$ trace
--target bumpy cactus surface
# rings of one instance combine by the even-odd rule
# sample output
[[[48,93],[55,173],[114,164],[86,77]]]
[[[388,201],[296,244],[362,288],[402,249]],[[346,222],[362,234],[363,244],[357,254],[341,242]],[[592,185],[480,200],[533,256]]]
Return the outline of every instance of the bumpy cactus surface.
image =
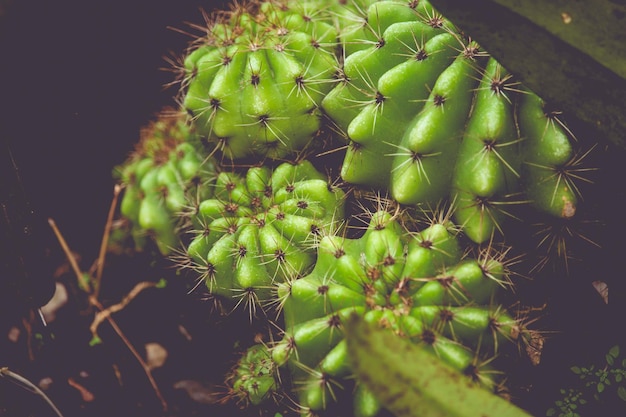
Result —
[[[518,207],[529,205],[540,212],[567,219],[575,215],[579,197],[582,151],[556,113],[546,109],[539,97],[522,86],[494,59],[423,1],[407,3],[391,1],[373,3],[367,11],[368,28],[376,41],[367,43],[366,47],[346,56],[343,68],[344,78],[322,101],[322,107],[344,133],[349,142],[341,171],[342,178],[349,183],[388,190],[393,198],[402,204],[435,206],[446,198],[456,208],[455,220],[475,243],[485,242],[495,234],[506,234],[502,227],[508,217],[517,217]]]
[[[256,406],[268,401],[274,395],[278,388],[278,376],[275,363],[271,357],[271,353],[266,345],[259,343],[253,345],[246,350],[233,368],[226,381],[230,388],[229,396],[233,397],[243,408],[251,405]]]
[[[219,174],[216,181],[213,198],[202,201],[196,214],[192,219],[196,226],[195,236],[186,249],[194,268],[200,274],[211,294],[248,306],[252,313],[256,306],[270,300],[273,286],[278,282],[295,279],[309,272],[315,261],[316,242],[321,237],[332,232],[344,219],[344,192],[328,183],[327,177],[316,170],[310,162],[306,160],[298,163],[283,163],[272,169],[267,166],[249,168],[244,174],[223,171]]]
[[[531,343],[525,320],[507,308],[511,300],[508,251],[493,249],[521,243],[517,232],[530,232],[509,226],[512,217],[530,224],[548,219],[541,244],[561,250],[561,241],[579,217],[586,154],[560,116],[535,93],[522,85],[498,61],[424,0],[268,0],[241,4],[212,16],[204,33],[185,51],[180,80],[180,120],[154,123],[137,151],[122,170],[126,191],[121,211],[136,227],[138,237],[151,230],[164,254],[182,240],[185,264],[215,298],[231,309],[243,307],[264,326],[271,320],[269,347],[257,345],[246,352],[229,378],[230,395],[245,405],[258,406],[284,392],[302,415],[381,417],[389,413],[370,390],[358,381],[349,361],[344,325],[349,315],[388,329],[465,375],[469,382],[494,391],[502,388],[507,377],[501,373],[521,343]],[[345,205],[373,192],[391,198],[395,213],[377,207],[360,231],[342,226],[354,224]],[[414,212],[428,213],[430,223],[417,229]],[[180,213],[184,213],[186,237],[180,237]],[[447,215],[432,214],[443,208]]]
[[[359,314],[368,322],[393,329],[396,333],[431,350],[437,357],[489,389],[494,389],[500,382],[494,369],[524,332],[522,323],[511,315],[498,301],[501,291],[510,285],[508,272],[500,254],[485,251],[475,258],[465,256],[448,221],[437,222],[418,232],[407,232],[393,215],[386,211],[379,211],[373,214],[367,230],[360,238],[351,239],[335,235],[324,236],[319,243],[318,258],[313,271],[303,278],[287,281],[279,285],[278,294],[284,308],[285,336],[273,349],[273,356],[278,364],[286,365],[294,376],[301,406],[318,413],[331,408],[341,395],[341,387],[348,387],[351,374],[342,324],[350,314]],[[357,384],[354,400],[354,413],[358,416],[379,416],[380,407],[373,394]]]
[[[240,7],[216,17],[207,29],[207,33],[194,44],[184,61],[183,106],[191,114],[200,133],[216,144],[224,156],[231,159],[239,159],[250,155],[282,158],[302,149],[314,138],[320,128],[319,102],[332,87],[335,73],[339,67],[335,51],[338,33],[335,26],[328,23],[332,17],[324,10],[327,6],[321,1],[284,3],[264,2],[246,8]]]
[[[179,228],[185,224],[185,217],[197,200],[209,198],[213,190],[209,185],[215,178],[215,166],[212,160],[206,157],[193,128],[186,124],[183,117],[168,116],[166,111],[142,130],[140,142],[125,162],[116,168],[120,181],[125,188],[120,207],[121,216],[129,221],[130,232],[135,242],[136,249],[144,248],[146,238],[151,235],[163,255],[168,255],[179,246],[180,240]]]

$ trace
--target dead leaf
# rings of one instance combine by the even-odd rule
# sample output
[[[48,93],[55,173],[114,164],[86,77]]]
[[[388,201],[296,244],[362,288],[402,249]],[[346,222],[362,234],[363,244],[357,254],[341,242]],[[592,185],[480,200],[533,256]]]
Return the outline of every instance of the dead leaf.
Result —
[[[161,345],[157,343],[152,342],[145,345],[146,353],[146,364],[150,370],[161,367],[165,362],[168,356],[167,350]]]
[[[68,301],[68,292],[65,286],[57,281],[55,291],[52,298],[48,302],[47,304],[41,307],[41,311],[47,323],[50,323],[55,320],[57,311],[62,308]]]
[[[532,365],[536,366],[540,364],[541,358],[542,353],[545,341],[544,337],[540,333],[536,331],[529,331],[530,335],[530,340],[526,347],[526,352],[532,364]]]
[[[600,295],[605,303],[606,304],[608,304],[608,286],[605,282],[597,280],[592,282],[592,284],[595,289]]]
[[[7,337],[8,335],[8,338],[11,342],[16,343],[18,342],[21,331],[20,330],[18,327],[13,326],[9,331]]]
[[[176,389],[181,389],[187,392],[187,393],[192,400],[198,403],[205,404],[215,404],[219,402],[221,398],[221,394],[215,390],[215,387],[201,383],[200,381],[192,380],[182,380],[177,382],[172,386]]]

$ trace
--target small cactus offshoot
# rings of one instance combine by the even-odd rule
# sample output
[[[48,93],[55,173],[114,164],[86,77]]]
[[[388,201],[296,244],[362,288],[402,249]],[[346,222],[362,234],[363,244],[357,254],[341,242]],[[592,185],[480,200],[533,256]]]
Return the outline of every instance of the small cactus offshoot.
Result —
[[[185,225],[185,218],[197,200],[209,198],[213,188],[209,186],[215,179],[215,165],[211,158],[207,158],[199,142],[194,128],[188,125],[183,117],[170,115],[165,111],[141,131],[141,138],[136,148],[124,163],[116,168],[116,174],[125,188],[120,207],[122,218],[130,222],[129,228],[136,250],[144,249],[147,238],[153,238],[161,254],[170,255],[180,244],[180,228]]]
[[[253,345],[246,350],[232,370],[226,379],[229,389],[228,397],[238,403],[244,408],[251,406],[257,406],[265,402],[269,401],[276,392],[279,386],[276,366],[266,345],[259,343]]]
[[[242,305],[249,309],[252,317],[257,307],[271,300],[273,287],[279,282],[290,281],[308,273],[315,262],[317,241],[323,236],[329,234],[342,224],[344,213],[344,191],[328,183],[328,179],[307,160],[297,163],[282,163],[273,170],[267,166],[249,168],[244,174],[221,171],[216,180],[213,197],[200,202],[197,213],[191,218],[194,225],[194,236],[186,250],[193,269],[197,272],[211,294],[221,297],[227,304]]]

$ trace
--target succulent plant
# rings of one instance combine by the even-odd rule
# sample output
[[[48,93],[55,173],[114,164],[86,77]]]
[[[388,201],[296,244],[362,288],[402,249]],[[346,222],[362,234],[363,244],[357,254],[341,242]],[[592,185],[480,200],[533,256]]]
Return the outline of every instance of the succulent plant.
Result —
[[[311,1],[283,3],[270,1],[238,7],[227,13],[223,12],[213,17],[203,36],[193,43],[184,59],[184,72],[182,82],[182,105],[190,114],[200,133],[214,143],[227,159],[240,159],[248,156],[277,158],[290,157],[313,140],[320,128],[321,113],[318,107],[320,101],[333,85],[335,73],[339,67],[335,51],[338,35],[335,26],[330,23],[330,15],[325,12],[326,2]]]
[[[227,303],[243,304],[249,308],[251,316],[258,306],[271,300],[273,286],[279,282],[295,279],[308,273],[316,258],[316,243],[321,237],[333,231],[343,223],[344,209],[344,192],[339,188],[329,184],[327,177],[315,169],[311,162],[306,160],[296,163],[283,163],[272,169],[266,166],[248,168],[244,174],[224,171],[217,176],[213,197],[200,202],[197,213],[191,218],[196,228],[193,238],[186,249],[192,268],[198,272],[211,294],[222,297]]]
[[[366,322],[361,316],[355,314],[350,316],[344,326],[351,364],[357,377],[370,389],[375,392],[386,408],[396,417],[417,417],[424,416],[467,417],[479,415],[485,417],[507,416],[512,417],[530,417],[530,414],[503,398],[487,391],[475,384],[468,384],[463,375],[457,370],[434,357],[431,352],[395,334],[391,331]]]
[[[557,112],[549,110],[536,94],[520,85],[507,70],[477,44],[459,31],[425,1],[411,2],[382,1],[372,4],[365,14],[373,41],[364,41],[365,47],[346,56],[343,67],[344,78],[322,99],[322,107],[349,141],[340,176],[348,183],[388,191],[392,198],[405,205],[435,206],[447,199],[455,209],[454,219],[469,238],[478,243],[486,242],[495,234],[506,235],[504,225],[509,217],[525,218],[522,206],[560,218],[573,218],[581,196],[578,185],[584,178],[583,152]]]
[[[272,354],[277,363],[288,368],[294,378],[300,403],[304,409],[319,413],[332,409],[334,401],[341,396],[339,387],[348,387],[351,374],[342,324],[351,314],[359,314],[367,322],[393,329],[399,335],[425,347],[442,360],[492,391],[502,382],[498,377],[497,365],[517,343],[526,337],[523,323],[499,303],[500,294],[511,284],[503,254],[485,250],[475,258],[464,253],[449,221],[445,219],[419,231],[407,231],[393,214],[383,210],[374,213],[362,237],[352,239],[337,235],[323,236],[319,243],[317,263],[311,273],[297,280],[288,280],[278,285],[278,294],[283,310],[285,325],[284,338],[273,347]],[[357,384],[354,400],[354,414],[358,416],[379,416],[380,407],[372,393]]]
[[[228,396],[233,399],[244,408],[251,406],[257,406],[266,402],[275,394],[279,386],[276,367],[266,344],[258,343],[247,348],[229,374],[225,380],[230,388]]]
[[[198,199],[205,199],[211,195],[212,189],[209,185],[216,178],[214,161],[207,157],[198,140],[194,128],[186,124],[184,117],[170,115],[170,111],[165,111],[142,129],[140,141],[124,163],[115,168],[116,174],[120,182],[125,188],[120,207],[120,212],[123,219],[129,221],[130,234],[134,240],[136,249],[140,250],[144,248],[148,235],[153,238],[161,254],[169,256],[180,244],[180,229],[185,223],[185,217]]]
[[[378,417],[388,413],[375,394],[354,377],[344,336],[346,319],[357,316],[372,325],[386,327],[488,390],[501,390],[506,379],[501,370],[522,343],[530,343],[524,317],[508,308],[510,280],[508,249],[494,250],[502,242],[515,245],[521,239],[508,226],[509,217],[528,221],[549,218],[541,243],[559,252],[570,228],[579,217],[586,153],[562,118],[536,93],[520,83],[507,69],[425,0],[302,0],[267,1],[239,4],[211,16],[202,35],[185,52],[181,70],[180,104],[184,112],[173,126],[156,124],[121,172],[127,188],[121,211],[140,228],[133,232],[138,238],[150,229],[164,254],[183,240],[184,264],[216,299],[233,309],[245,306],[251,319],[272,310],[283,332],[277,344],[251,346],[229,377],[231,395],[245,405],[259,406],[280,390],[293,391],[303,415],[339,415]],[[372,191],[388,195],[397,211],[375,209],[360,233],[343,226],[355,220],[345,213],[346,190],[336,185],[339,179],[356,191],[351,198]],[[339,157],[326,165],[308,151],[321,135],[331,132],[333,148],[322,151]],[[428,225],[416,228],[411,210],[431,212]],[[179,220],[182,212],[190,238],[182,238]],[[442,207],[450,211],[444,216],[435,211]],[[288,378],[277,378],[279,367]]]

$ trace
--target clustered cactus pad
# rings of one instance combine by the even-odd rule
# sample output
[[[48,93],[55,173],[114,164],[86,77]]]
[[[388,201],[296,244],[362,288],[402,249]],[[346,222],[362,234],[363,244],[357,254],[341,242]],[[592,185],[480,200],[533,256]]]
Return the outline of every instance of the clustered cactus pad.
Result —
[[[369,226],[361,238],[350,239],[335,235],[322,237],[319,245],[317,262],[312,273],[298,280],[287,281],[279,286],[278,295],[284,308],[285,336],[273,349],[273,356],[278,364],[288,366],[296,381],[301,405],[315,412],[325,411],[340,395],[340,387],[348,385],[351,374],[342,324],[350,314],[360,314],[368,322],[390,328],[404,337],[427,346],[442,360],[490,389],[494,389],[501,382],[494,368],[497,363],[496,356],[505,357],[508,349],[524,337],[524,325],[509,313],[498,301],[500,291],[511,284],[501,254],[485,251],[475,258],[465,256],[449,222],[436,223],[418,232],[407,232],[395,217],[386,211],[373,213]],[[357,385],[359,394],[355,396],[355,416],[377,416],[381,408],[369,393]]]
[[[296,279],[306,274],[315,262],[316,242],[320,237],[330,233],[343,221],[344,192],[328,183],[327,177],[316,170],[310,162],[305,160],[298,163],[282,163],[273,170],[267,166],[249,168],[244,175],[232,172],[221,172],[217,177],[213,198],[202,201],[192,221],[196,226],[195,235],[187,249],[194,270],[199,272],[210,292],[227,300],[242,303],[252,310],[258,305],[270,300],[273,286],[279,282]]]
[[[142,130],[139,144],[126,161],[115,169],[125,189],[120,208],[122,217],[130,222],[130,231],[137,249],[143,249],[146,238],[151,235],[163,255],[168,255],[181,244],[179,230],[185,223],[185,217],[196,200],[208,198],[212,192],[210,185],[215,178],[215,166],[212,160],[206,156],[193,127],[189,126],[183,117],[169,115],[166,111]]]

